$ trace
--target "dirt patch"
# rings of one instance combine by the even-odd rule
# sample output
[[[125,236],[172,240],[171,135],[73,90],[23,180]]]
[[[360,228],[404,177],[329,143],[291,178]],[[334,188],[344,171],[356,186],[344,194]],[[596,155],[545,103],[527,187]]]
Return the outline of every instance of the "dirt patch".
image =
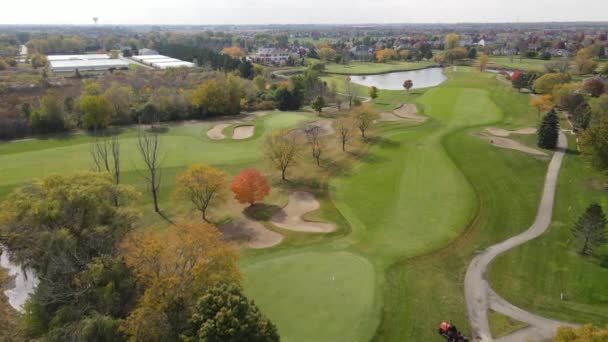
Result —
[[[507,149],[516,150],[533,155],[544,156],[548,155],[544,152],[530,147],[511,139],[503,137],[500,137],[481,132],[479,133],[474,133],[474,135],[482,138],[488,141],[497,147]]]
[[[386,121],[390,122],[399,121],[406,121],[418,123],[424,123],[427,119],[426,117],[418,115],[417,107],[413,104],[403,104],[391,113],[385,112],[380,113],[380,117],[379,121]]]
[[[255,126],[251,125],[246,125],[242,126],[234,127],[232,139],[236,140],[240,140],[249,138],[253,136],[255,131]]]
[[[335,225],[327,223],[315,222],[305,220],[302,216],[307,213],[318,209],[320,206],[319,202],[315,199],[313,194],[305,192],[294,192],[289,197],[288,205],[272,216],[271,223],[282,228],[295,231],[306,232],[325,233],[335,231]]]
[[[507,137],[511,135],[512,134],[519,134],[526,135],[535,134],[537,130],[536,128],[523,128],[516,130],[511,131],[504,129],[492,127],[489,127],[485,129],[491,134],[495,136],[502,137]]]
[[[227,123],[221,123],[223,124],[218,124],[214,126],[214,127],[207,131],[207,135],[210,139],[215,140],[221,140],[226,138],[224,134],[223,135],[223,130],[229,126],[231,125]]]
[[[304,128],[300,128],[292,130],[289,135],[294,136],[300,138],[305,136],[305,128],[311,127],[316,126],[320,128],[319,136],[326,136],[334,134],[335,130],[332,125],[332,121],[327,119],[322,119],[306,124]]]
[[[258,249],[271,247],[279,244],[283,239],[282,235],[273,231],[269,230],[260,223],[244,217],[240,217],[227,224],[220,227],[220,231],[224,234],[224,240],[235,241],[246,244],[248,247]]]

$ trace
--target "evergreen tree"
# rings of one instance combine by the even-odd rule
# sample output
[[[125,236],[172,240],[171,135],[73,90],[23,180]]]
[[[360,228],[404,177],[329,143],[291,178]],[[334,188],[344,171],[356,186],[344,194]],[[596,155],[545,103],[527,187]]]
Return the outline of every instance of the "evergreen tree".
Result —
[[[584,213],[578,220],[572,230],[572,233],[574,237],[581,245],[579,252],[583,256],[591,254],[593,252],[593,248],[606,242],[606,226],[607,220],[602,208],[599,204],[595,203],[589,206]]]
[[[542,148],[549,149],[553,149],[557,146],[559,131],[559,121],[556,112],[553,110],[546,114],[538,130],[538,146]]]

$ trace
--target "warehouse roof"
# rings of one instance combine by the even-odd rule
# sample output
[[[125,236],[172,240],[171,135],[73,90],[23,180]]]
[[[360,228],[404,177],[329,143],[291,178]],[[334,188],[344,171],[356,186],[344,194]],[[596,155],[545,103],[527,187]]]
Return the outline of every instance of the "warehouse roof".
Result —
[[[62,61],[83,60],[99,60],[110,59],[110,56],[106,54],[86,54],[84,55],[51,55],[47,56],[47,60],[50,61]]]

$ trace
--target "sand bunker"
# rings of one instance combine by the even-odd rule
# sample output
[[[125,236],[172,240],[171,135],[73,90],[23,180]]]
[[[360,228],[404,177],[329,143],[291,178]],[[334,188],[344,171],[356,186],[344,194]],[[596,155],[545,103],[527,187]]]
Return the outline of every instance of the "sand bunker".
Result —
[[[544,156],[548,155],[545,152],[529,147],[518,142],[508,138],[495,136],[485,133],[475,133],[475,135],[484,139],[488,141],[497,147],[507,149],[516,150],[533,155]]]
[[[299,128],[291,131],[290,134],[291,136],[300,137],[306,137],[304,129],[308,127],[316,126],[320,128],[319,136],[326,136],[331,135],[335,133],[335,131],[330,120],[326,119],[322,119],[306,124],[305,128]]]
[[[486,130],[491,134],[495,136],[503,137],[507,137],[512,134],[519,134],[526,135],[535,134],[537,130],[536,128],[524,128],[512,131],[507,130],[499,128],[491,127],[486,128]]]
[[[306,232],[325,233],[334,231],[335,227],[333,224],[308,221],[302,218],[303,215],[307,213],[318,209],[320,206],[319,202],[315,199],[313,194],[305,192],[294,192],[289,197],[288,205],[271,217],[271,223],[279,227],[290,230],[302,232]]]
[[[220,231],[222,232],[225,240],[236,241],[245,243],[248,247],[258,249],[271,247],[280,243],[283,239],[282,235],[268,229],[258,222],[249,219],[245,217],[240,217],[227,224],[220,227]]]
[[[231,125],[227,123],[221,123],[223,124],[218,124],[214,126],[214,127],[207,131],[207,135],[210,139],[215,140],[221,140],[226,138],[224,134],[223,135],[223,130],[229,126]]]
[[[255,126],[251,125],[246,125],[242,126],[234,127],[232,139],[236,140],[240,140],[245,139],[252,137],[255,131]]]
[[[427,119],[426,117],[418,115],[417,107],[413,104],[403,104],[391,113],[385,112],[380,113],[380,121],[408,121],[418,123],[424,123]]]

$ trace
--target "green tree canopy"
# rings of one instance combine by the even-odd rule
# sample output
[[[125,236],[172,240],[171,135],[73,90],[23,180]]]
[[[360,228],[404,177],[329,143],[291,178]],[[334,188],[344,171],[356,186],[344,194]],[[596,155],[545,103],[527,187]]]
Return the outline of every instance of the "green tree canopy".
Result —
[[[261,313],[253,301],[246,298],[237,286],[222,285],[211,289],[199,299],[195,311],[190,321],[192,332],[187,341],[216,342],[271,342],[280,340],[277,330],[274,324]]]
[[[553,110],[546,114],[538,130],[538,146],[542,148],[550,149],[554,149],[557,145],[559,133],[559,121],[556,112]]]
[[[572,230],[573,235],[580,245],[579,253],[584,256],[592,253],[594,247],[595,247],[606,242],[606,226],[607,220],[602,208],[599,204],[593,203],[588,207],[583,215],[577,221]]]

